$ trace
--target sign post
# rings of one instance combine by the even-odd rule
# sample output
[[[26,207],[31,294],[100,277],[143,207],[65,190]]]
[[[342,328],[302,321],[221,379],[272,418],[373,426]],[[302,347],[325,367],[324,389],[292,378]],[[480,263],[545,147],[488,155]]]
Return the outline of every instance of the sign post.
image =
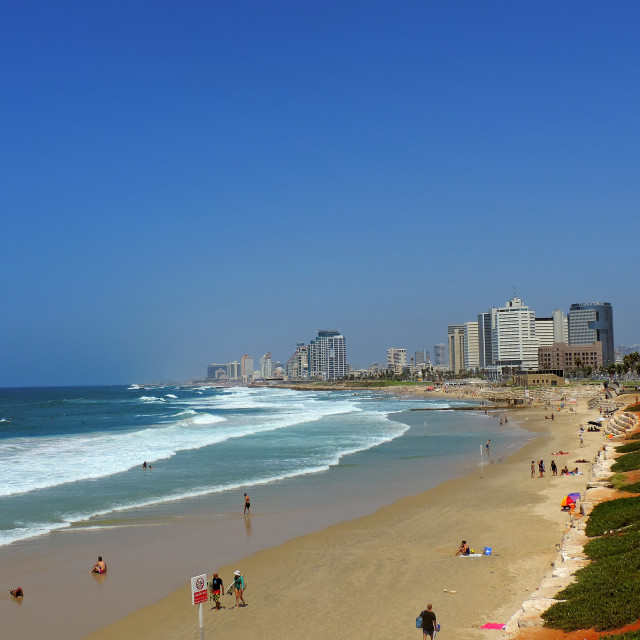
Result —
[[[207,574],[196,576],[191,578],[192,605],[199,604],[199,618],[200,640],[204,640],[203,612],[202,603],[208,601],[207,578]]]

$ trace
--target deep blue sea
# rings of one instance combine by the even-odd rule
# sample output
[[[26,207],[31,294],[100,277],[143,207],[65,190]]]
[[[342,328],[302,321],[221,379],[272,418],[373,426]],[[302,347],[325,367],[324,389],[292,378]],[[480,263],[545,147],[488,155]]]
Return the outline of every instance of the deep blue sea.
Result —
[[[145,388],[136,386],[0,389],[0,546],[60,529],[122,519],[134,512],[169,514],[206,496],[208,509],[214,502],[221,513],[236,508],[240,496],[269,486],[272,506],[296,496],[305,502],[328,503],[342,499],[359,501],[372,492],[385,493],[392,498],[425,490],[424,478],[459,475],[480,462],[479,449],[487,438],[492,438],[494,456],[510,453],[531,437],[519,429],[501,430],[494,419],[477,412],[457,412],[446,409],[469,402],[450,400],[401,400],[388,394],[373,392],[319,392],[264,388],[186,388],[175,386]],[[440,411],[402,413],[412,408],[434,407]],[[154,468],[142,472],[143,461]],[[409,424],[396,419],[410,416]]]

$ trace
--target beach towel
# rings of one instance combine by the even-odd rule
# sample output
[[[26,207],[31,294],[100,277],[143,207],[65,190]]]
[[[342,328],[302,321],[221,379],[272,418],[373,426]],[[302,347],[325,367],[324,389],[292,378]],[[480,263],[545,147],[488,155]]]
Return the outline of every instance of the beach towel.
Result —
[[[487,629],[504,630],[506,626],[506,624],[498,623],[487,623],[479,628],[483,629]]]
[[[463,558],[468,557],[480,557],[485,554],[476,553],[472,553],[467,555],[461,555],[457,557],[459,557]]]

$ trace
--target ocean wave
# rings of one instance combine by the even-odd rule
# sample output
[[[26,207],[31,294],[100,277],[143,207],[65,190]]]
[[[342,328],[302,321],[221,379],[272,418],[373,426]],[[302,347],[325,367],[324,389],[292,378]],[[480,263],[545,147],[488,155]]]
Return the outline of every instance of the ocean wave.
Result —
[[[174,394],[168,393],[169,394],[165,394],[165,397],[173,399],[177,399],[179,397]]]
[[[142,396],[138,399],[143,402],[154,403],[162,403],[166,402],[164,398],[160,397],[152,396]]]
[[[399,423],[389,423],[391,429],[386,433],[373,437],[363,435],[358,442],[354,442],[348,446],[338,447],[333,451],[324,450],[314,456],[302,460],[300,465],[285,471],[264,472],[252,478],[244,478],[228,482],[199,487],[198,489],[177,491],[161,496],[155,496],[143,499],[121,501],[104,509],[70,512],[61,516],[62,522],[48,523],[30,523],[0,534],[0,546],[21,540],[46,534],[52,531],[72,527],[74,523],[84,522],[96,517],[106,516],[110,514],[202,497],[208,495],[240,490],[250,491],[252,487],[266,485],[302,476],[324,472],[337,465],[346,456],[373,448],[400,436],[408,430],[409,426]],[[370,412],[366,419],[384,419],[386,413]]]

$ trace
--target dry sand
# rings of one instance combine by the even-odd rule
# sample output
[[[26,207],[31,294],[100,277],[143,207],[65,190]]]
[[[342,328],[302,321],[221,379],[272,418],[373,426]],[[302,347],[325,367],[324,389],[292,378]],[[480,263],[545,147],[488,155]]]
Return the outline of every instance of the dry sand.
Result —
[[[550,411],[540,407],[509,412],[511,422],[544,435],[499,464],[490,464],[468,476],[448,481],[426,493],[403,499],[366,517],[344,522],[257,553],[231,566],[217,568],[227,585],[235,568],[240,568],[247,579],[246,606],[235,610],[232,596],[222,598],[223,609],[217,612],[205,603],[205,637],[241,637],[249,640],[295,638],[310,640],[352,638],[419,638],[414,619],[430,601],[448,639],[497,638],[500,632],[479,630],[485,622],[506,622],[548,571],[570,516],[558,506],[565,494],[585,490],[590,465],[573,463],[577,459],[592,460],[605,439],[602,433],[584,433],[585,448],[579,448],[579,424],[598,415],[587,410],[585,400],[579,400],[576,413],[556,412],[554,421],[543,419]],[[191,605],[188,584],[169,596],[89,636],[90,640],[123,639],[190,639],[199,637],[197,608]],[[550,470],[551,452],[566,450],[572,455],[555,456],[558,466],[581,467],[585,475],[552,477]],[[494,555],[475,558],[454,557],[454,553],[463,537],[476,552],[489,545]],[[548,472],[544,478],[530,478],[530,462],[544,458]]]

